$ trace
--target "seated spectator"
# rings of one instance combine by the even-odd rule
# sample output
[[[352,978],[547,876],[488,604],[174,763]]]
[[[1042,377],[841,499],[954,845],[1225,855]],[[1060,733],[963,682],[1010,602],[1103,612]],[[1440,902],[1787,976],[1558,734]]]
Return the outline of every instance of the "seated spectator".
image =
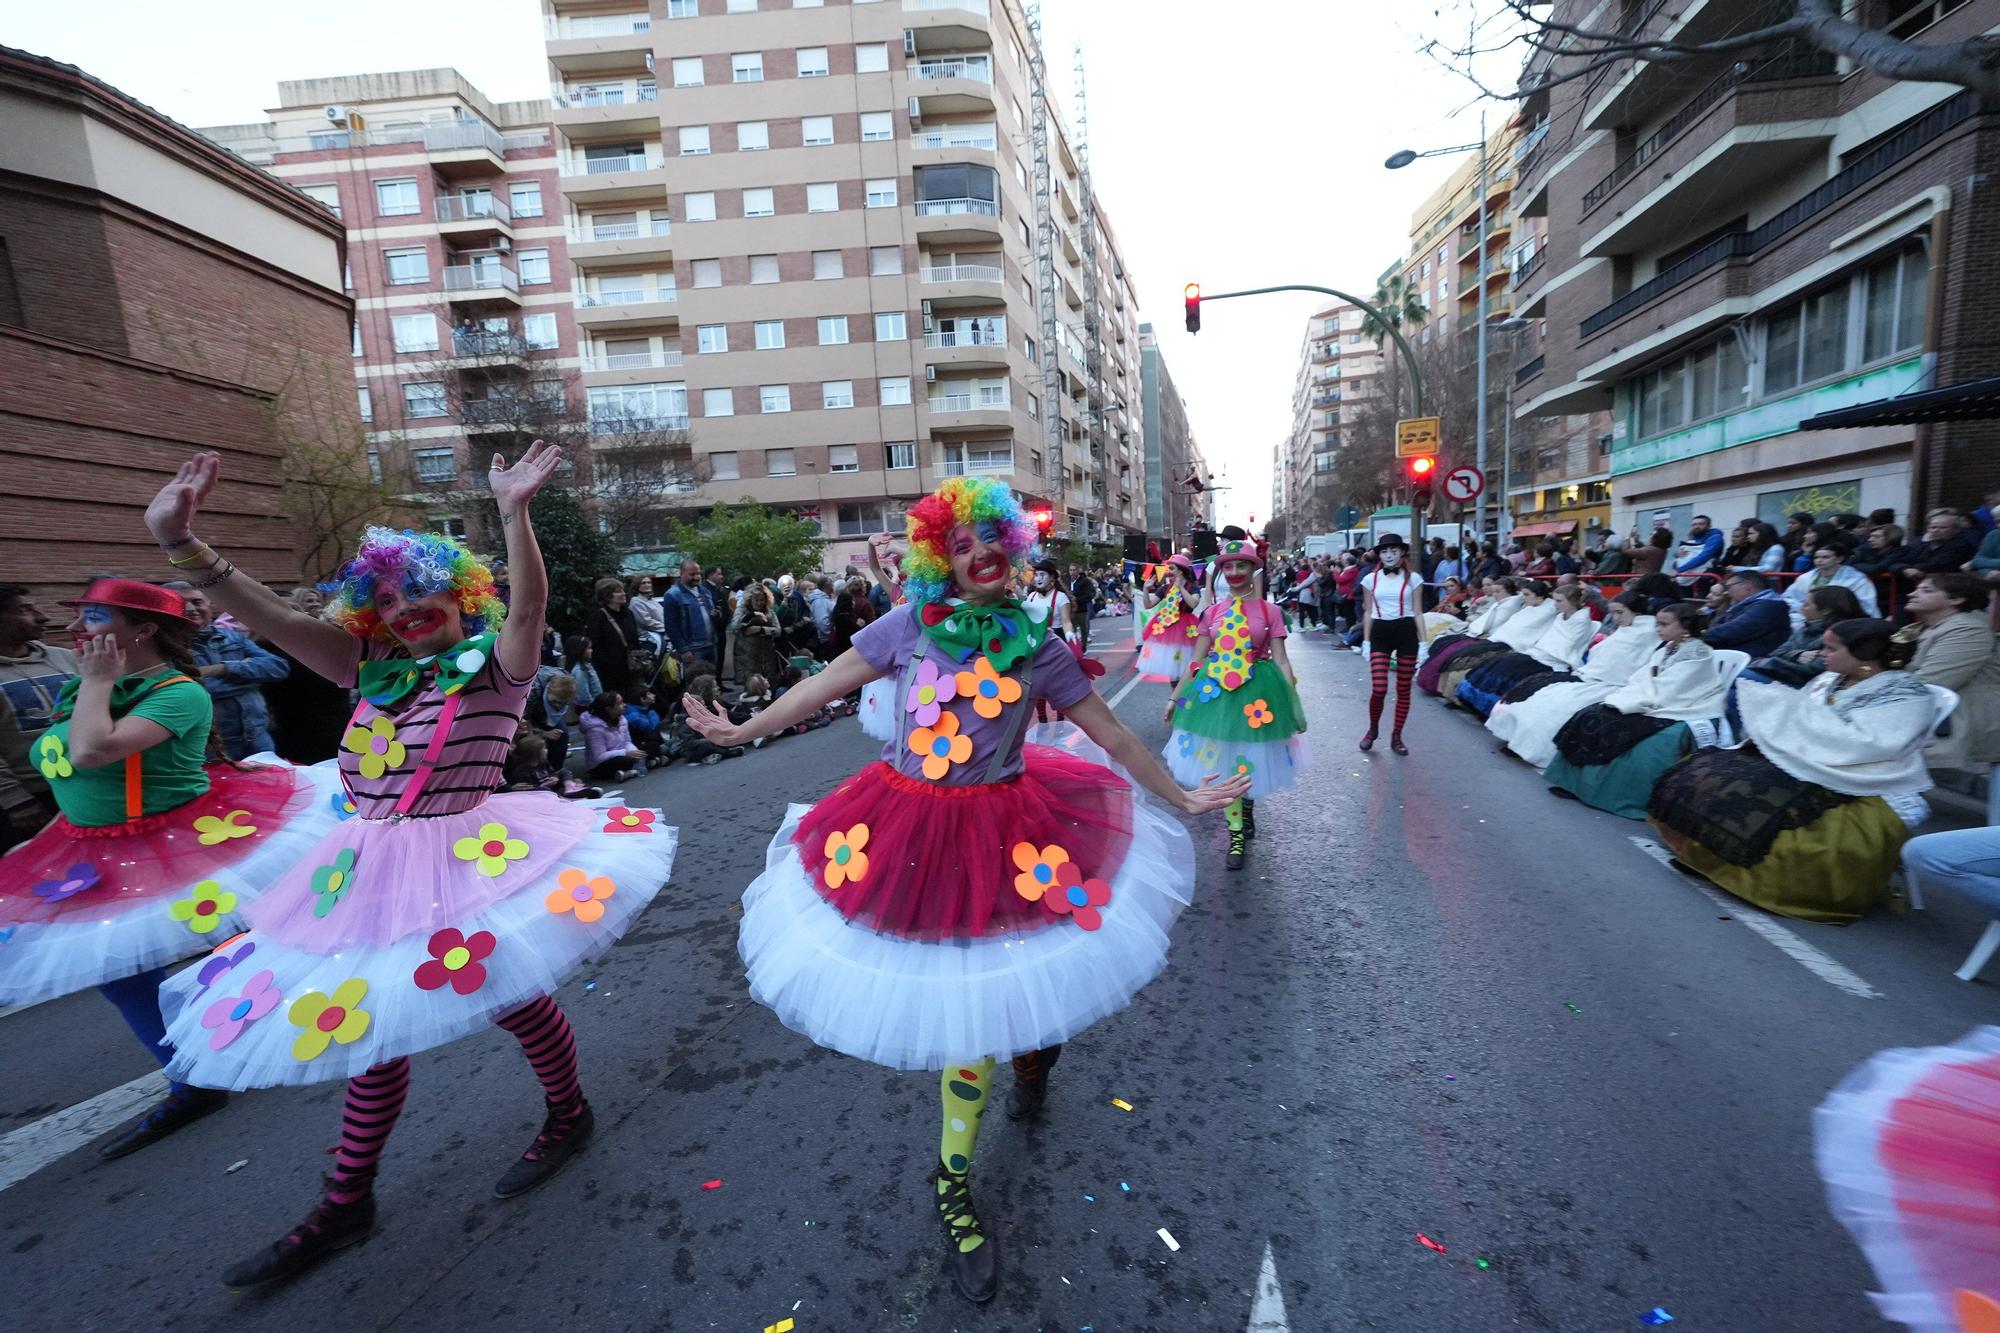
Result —
[[[1786,565],[1788,552],[1776,529],[1766,522],[1754,521],[1745,525],[1743,542],[1736,553],[1738,559],[1725,562],[1728,568],[1745,568],[1768,574],[1780,573]]]
[[[1654,617],[1658,644],[1638,673],[1602,701],[1579,711],[1565,723],[1555,738],[1557,753],[1544,772],[1552,791],[1625,818],[1641,820],[1660,775],[1696,748],[1719,745],[1727,736],[1725,717],[1727,694],[1712,649],[1701,640],[1700,606],[1689,601],[1662,608]]]
[[[1608,605],[1608,600],[1602,591],[1596,585],[1583,582],[1581,576],[1574,574],[1563,574],[1558,576],[1556,583],[1558,589],[1568,586],[1578,587],[1585,600],[1585,606],[1594,622],[1600,622],[1604,619]]]
[[[2000,528],[1995,528],[1985,534],[1968,567],[1973,572],[1981,575],[1989,582],[2000,582]]]
[[[646,755],[648,768],[665,767],[671,760],[662,731],[662,722],[654,692],[649,688],[639,690],[636,698],[627,702],[624,709],[626,721],[632,740]]]
[[[1718,563],[1724,569],[1756,566],[1756,553],[1750,542],[1750,530],[1756,520],[1751,520],[1739,524],[1731,529],[1726,545]]]
[[[1811,572],[1796,578],[1785,590],[1791,624],[1795,630],[1806,622],[1805,601],[1811,591],[1829,586],[1849,589],[1862,607],[1862,614],[1871,618],[1879,615],[1879,606],[1872,580],[1850,562],[1856,549],[1852,539],[1845,534],[1840,534],[1814,547]]]
[[[1723,588],[1730,604],[1715,617],[1703,634],[1703,638],[1712,649],[1736,649],[1748,653],[1752,658],[1767,655],[1785,642],[1792,630],[1787,602],[1771,590],[1769,582],[1763,574],[1749,570],[1736,570],[1725,576]]]
[[[1908,550],[1903,529],[1893,524],[1885,524],[1871,529],[1864,547],[1858,549],[1848,561],[1860,572],[1870,575],[1881,575],[1893,572]]]
[[[515,737],[503,769],[504,792],[548,791],[568,799],[594,799],[603,795],[599,788],[587,786],[551,762],[547,741],[523,719],[517,726]]]
[[[1555,619],[1557,609],[1549,597],[1549,586],[1539,581],[1525,578],[1516,580],[1520,607],[1485,638],[1454,655],[1437,676],[1439,692],[1448,703],[1456,704],[1458,688],[1474,668],[1483,661],[1526,650]]]
[[[1660,643],[1653,616],[1646,612],[1647,598],[1634,590],[1612,599],[1605,622],[1611,633],[1591,647],[1581,667],[1569,678],[1554,677],[1530,690],[1536,677],[1509,691],[1487,719],[1487,728],[1519,757],[1540,770],[1556,756],[1555,737],[1565,723],[1583,709],[1606,699],[1641,670]]]
[[[614,690],[601,693],[581,712],[580,723],[585,745],[585,775],[595,781],[626,782],[636,778],[647,756],[632,739],[625,716],[622,694]]]
[[[1441,694],[1441,678],[1443,670],[1455,657],[1489,641],[1489,636],[1516,614],[1523,604],[1519,582],[1511,576],[1484,579],[1481,601],[1475,606],[1472,617],[1462,633],[1446,634],[1430,642],[1425,660],[1415,677],[1418,688],[1433,695]]]
[[[547,683],[541,693],[542,713],[540,730],[550,747],[552,763],[559,767],[563,765],[572,746],[572,731],[579,723],[576,680],[571,674],[557,672]],[[549,735],[550,730],[561,732],[561,740]]]
[[[1846,620],[1863,618],[1860,602],[1851,588],[1829,584],[1814,589],[1806,596],[1806,619],[1781,646],[1769,655],[1753,659],[1751,667],[1739,676],[1739,680],[1768,681],[1796,688],[1804,685],[1824,670],[1821,651],[1824,632],[1832,624]]]
[[[1654,573],[1641,576],[1627,585],[1628,589],[1637,590],[1647,598],[1645,613],[1656,616],[1661,609],[1685,598],[1687,592],[1672,576],[1660,573]]]
[[[1930,689],[1910,672],[1892,670],[1893,625],[1877,618],[1837,622],[1823,636],[1826,670],[1801,691],[1765,683],[1744,684],[1737,695],[1750,745],[1698,754],[1663,775],[1648,807],[1652,822],[1683,865],[1743,899],[1772,911],[1807,921],[1848,923],[1882,900],[1910,830],[1929,815],[1920,793],[1931,785],[1921,754],[1934,726],[1935,707]]]
[[[579,633],[565,637],[563,667],[575,685],[575,706],[581,709],[589,707],[604,689],[598,672],[593,663],[594,647],[590,639]]]
[[[2000,917],[2000,825],[1926,834],[1912,838],[1902,847],[1901,862],[1908,883],[1928,893],[1940,888],[1962,895],[1989,916]]]
[[[1960,570],[1976,555],[1978,544],[1965,529],[1965,519],[1954,509],[1938,509],[1929,514],[1924,538],[1902,554],[1900,572],[1904,578],[1913,582],[1927,574]]]
[[[1927,751],[1927,763],[1933,769],[1982,770],[2000,761],[2000,649],[1988,615],[1990,591],[1985,581],[1973,573],[1933,573],[1920,581],[1905,603],[1920,630],[1909,672],[1925,683],[1951,689],[1960,701]]]
[[[1521,575],[1529,578],[1552,579],[1557,572],[1556,565],[1556,547],[1547,541],[1537,544],[1532,556],[1523,566],[1520,571]]]
[[[1549,603],[1555,610],[1554,618],[1534,641],[1521,650],[1483,659],[1469,672],[1454,694],[1457,702],[1484,720],[1500,700],[1532,678],[1564,676],[1581,663],[1595,632],[1595,623],[1588,614],[1581,587],[1572,584],[1555,588]]]
[[[688,724],[684,701],[690,697],[697,698],[719,711],[724,711],[717,679],[714,670],[700,663],[684,681],[683,704],[675,707],[674,739],[678,756],[685,762],[712,765],[726,758],[740,757],[746,751],[744,746],[722,747],[702,736]]]

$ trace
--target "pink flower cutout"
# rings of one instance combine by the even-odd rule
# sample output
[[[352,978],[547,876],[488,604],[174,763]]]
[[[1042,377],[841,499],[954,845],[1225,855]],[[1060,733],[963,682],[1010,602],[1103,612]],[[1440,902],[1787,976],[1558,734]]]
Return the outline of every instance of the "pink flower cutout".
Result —
[[[487,970],[482,961],[490,955],[496,946],[496,937],[488,931],[479,931],[468,937],[455,928],[443,928],[432,935],[427,946],[432,957],[418,966],[413,975],[414,984],[427,991],[437,990],[448,984],[458,995],[468,995],[479,989],[487,979]]]
[[[656,811],[649,809],[635,809],[622,806],[614,806],[606,812],[606,822],[601,832],[612,834],[651,834],[657,817]]]
[[[957,697],[956,674],[940,672],[934,663],[927,658],[919,663],[915,678],[909,689],[905,706],[919,726],[930,727],[937,723],[943,704]]]
[[[31,891],[49,905],[61,902],[95,887],[100,881],[99,872],[90,863],[76,863],[68,867],[59,877],[34,884]]]
[[[281,1001],[282,995],[273,984],[275,974],[267,969],[254,974],[248,981],[239,995],[220,998],[211,1004],[202,1015],[201,1027],[212,1030],[210,1045],[212,1050],[221,1051],[233,1042],[247,1026],[271,1012]]]

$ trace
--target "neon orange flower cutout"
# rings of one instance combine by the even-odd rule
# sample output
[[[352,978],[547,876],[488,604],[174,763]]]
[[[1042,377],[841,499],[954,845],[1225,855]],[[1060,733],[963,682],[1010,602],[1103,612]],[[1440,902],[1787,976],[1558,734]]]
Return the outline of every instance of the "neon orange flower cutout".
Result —
[[[572,913],[578,921],[588,924],[600,920],[605,912],[603,901],[614,895],[614,882],[606,876],[591,876],[574,867],[564,869],[559,876],[557,889],[550,892],[545,899],[545,908],[553,914]]]
[[[971,738],[960,734],[960,722],[955,714],[948,711],[942,713],[934,727],[917,727],[911,732],[908,743],[911,752],[923,756],[922,773],[929,781],[941,781],[954,765],[963,764],[971,758],[973,748]]]
[[[837,889],[845,883],[858,883],[866,877],[869,861],[863,850],[868,840],[870,831],[866,824],[858,824],[843,832],[837,830],[829,833],[824,848],[827,863],[823,874],[828,888]]]
[[[976,659],[972,670],[956,672],[955,682],[957,694],[970,699],[978,716],[990,719],[999,717],[1004,705],[1019,701],[1023,690],[1017,680],[999,674],[983,654]]]
[[[1265,700],[1260,698],[1244,706],[1243,710],[1249,726],[1254,730],[1275,722],[1275,716]]]
[[[1059,845],[1038,848],[1032,843],[1022,842],[1014,845],[1011,855],[1013,863],[1020,872],[1015,878],[1014,887],[1019,895],[1029,901],[1040,901],[1063,882],[1080,878],[1080,873],[1070,863],[1069,853]],[[1067,877],[1063,873],[1066,866],[1071,872]]]

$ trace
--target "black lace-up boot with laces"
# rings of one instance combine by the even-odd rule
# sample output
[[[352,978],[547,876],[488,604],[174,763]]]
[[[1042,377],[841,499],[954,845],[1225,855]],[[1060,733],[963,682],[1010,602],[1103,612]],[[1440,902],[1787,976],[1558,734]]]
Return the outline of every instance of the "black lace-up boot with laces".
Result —
[[[1012,1064],[1015,1082],[1008,1092],[1005,1102],[1006,1113],[1011,1120],[1038,1118],[1047,1099],[1049,1074],[1062,1052],[1062,1045],[1057,1045],[1014,1057]]]
[[[238,1290],[260,1287],[291,1279],[329,1254],[365,1239],[375,1227],[376,1205],[372,1191],[349,1203],[335,1204],[322,1196],[307,1217],[283,1238],[226,1270],[221,1278],[225,1286]],[[347,1191],[373,1182],[369,1179],[349,1179],[340,1186]]]
[[[948,1239],[946,1267],[959,1294],[976,1304],[990,1301],[997,1291],[998,1273],[997,1241],[985,1234],[973,1207],[967,1175],[939,1169],[932,1176],[936,1190],[936,1207]]]
[[[496,1197],[504,1199],[515,1197],[536,1187],[557,1173],[589,1140],[594,1129],[594,1114],[588,1102],[579,1097],[571,1106],[562,1109],[550,1104],[542,1129],[520,1160],[514,1163],[496,1184],[494,1190]]]
[[[129,1124],[99,1149],[101,1158],[109,1160],[127,1155],[170,1135],[193,1121],[219,1110],[228,1104],[229,1096],[223,1092],[179,1084],[144,1114]]]

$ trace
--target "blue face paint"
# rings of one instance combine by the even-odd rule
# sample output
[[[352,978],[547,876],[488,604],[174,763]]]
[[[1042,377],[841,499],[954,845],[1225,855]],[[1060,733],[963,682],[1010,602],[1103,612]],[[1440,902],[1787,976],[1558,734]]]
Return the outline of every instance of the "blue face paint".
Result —
[[[981,541],[990,544],[1001,544],[1003,540],[1003,530],[1001,524],[995,520],[984,520],[975,525],[975,532]]]
[[[107,633],[112,629],[113,621],[111,609],[105,606],[94,604],[86,604],[81,609],[81,620],[87,633]]]

